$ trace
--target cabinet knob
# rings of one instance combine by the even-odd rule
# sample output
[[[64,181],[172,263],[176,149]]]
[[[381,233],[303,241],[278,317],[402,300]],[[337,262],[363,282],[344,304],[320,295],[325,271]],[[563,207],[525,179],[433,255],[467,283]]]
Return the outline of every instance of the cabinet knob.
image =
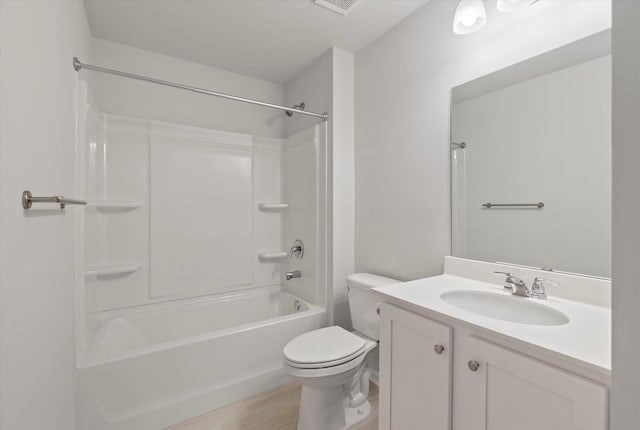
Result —
[[[470,361],[468,361],[468,366],[470,370],[474,372],[478,370],[480,366],[480,363],[476,361],[472,360]]]
[[[434,350],[436,353],[437,354],[442,354],[445,349],[446,348],[442,345],[438,344],[436,345],[434,345]]]

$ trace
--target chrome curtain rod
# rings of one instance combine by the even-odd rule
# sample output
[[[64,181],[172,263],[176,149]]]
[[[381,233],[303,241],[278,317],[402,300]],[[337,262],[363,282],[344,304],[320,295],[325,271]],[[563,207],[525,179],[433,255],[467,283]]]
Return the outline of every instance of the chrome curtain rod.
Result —
[[[328,120],[328,113],[321,114],[283,106],[246,98],[231,95],[190,86],[171,82],[139,75],[93,65],[86,64],[79,61],[77,57],[73,57],[73,69],[78,72],[82,69],[90,70],[119,76],[134,79],[166,86],[190,91],[198,93],[237,101],[296,113],[309,116],[321,118],[325,121]]]

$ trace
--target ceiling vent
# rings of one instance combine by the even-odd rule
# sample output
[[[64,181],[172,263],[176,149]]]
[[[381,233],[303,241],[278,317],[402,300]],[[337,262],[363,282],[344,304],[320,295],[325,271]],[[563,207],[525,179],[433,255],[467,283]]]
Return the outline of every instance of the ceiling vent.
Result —
[[[314,0],[316,4],[317,4],[342,15],[347,15],[361,0]]]

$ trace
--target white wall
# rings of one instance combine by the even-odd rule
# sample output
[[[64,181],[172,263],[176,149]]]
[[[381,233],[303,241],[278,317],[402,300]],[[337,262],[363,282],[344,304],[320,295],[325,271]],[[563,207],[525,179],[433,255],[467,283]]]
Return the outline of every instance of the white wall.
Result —
[[[373,272],[404,280],[431,276],[442,272],[443,257],[450,253],[449,130],[450,89],[457,85],[610,27],[610,1],[542,1],[522,12],[510,14],[500,14],[487,4],[488,24],[480,32],[465,36],[454,35],[451,28],[457,2],[433,0],[356,55],[356,270]]]
[[[70,65],[73,55],[88,58],[89,32],[82,1],[18,1],[2,0],[0,4],[0,176],[0,428],[11,430],[69,430],[74,428],[74,288],[73,219],[77,207],[68,207],[64,212],[54,207],[24,211],[20,205],[20,193],[29,188],[37,195],[58,195],[73,196],[75,168],[75,128],[76,74]]]
[[[187,125],[271,137],[284,137],[284,113],[276,110],[157,85],[84,70],[82,75],[90,77],[90,87],[100,110],[106,113],[171,122]],[[101,66],[219,92],[281,105],[285,99],[282,85],[179,59],[99,39],[93,38],[91,47],[94,65]]]
[[[640,428],[640,409],[637,402],[640,397],[640,374],[637,368],[640,361],[640,344],[636,330],[640,325],[640,314],[638,310],[640,299],[638,260],[640,262],[640,229],[637,224],[640,217],[640,195],[637,188],[640,183],[640,170],[637,165],[640,158],[640,147],[638,138],[640,131],[640,59],[637,54],[640,43],[640,2],[617,0],[613,3],[613,180],[613,317],[612,408],[611,416],[612,430],[627,430]]]
[[[327,183],[328,191],[327,211],[332,218],[327,224],[327,233],[333,243],[329,245],[329,258],[328,288],[333,290],[334,322],[347,328],[351,327],[346,291],[346,276],[355,271],[354,254],[354,128],[354,54],[335,47],[326,52],[291,81],[285,85],[285,104],[291,106],[304,101],[306,105],[306,110],[329,113],[327,140],[330,160]],[[319,121],[315,118],[295,115],[286,122],[285,131],[289,136]]]
[[[333,275],[333,282],[335,317],[335,323],[350,329],[351,325],[346,286],[346,277],[355,272],[355,170],[355,59],[353,54],[334,47],[333,54],[333,67],[332,152],[332,197]]]
[[[331,118],[333,103],[333,49],[329,49],[308,66],[299,74],[293,79],[285,84],[284,89],[284,105],[289,106],[293,106],[301,102],[305,102],[305,110],[319,113],[328,112]],[[291,118],[287,117],[285,121],[285,136],[289,137],[321,121],[320,119],[308,116],[294,114]]]
[[[453,224],[454,232],[465,232],[466,251],[454,246],[452,252],[456,256],[487,261],[500,261],[605,277],[611,277],[611,55],[569,67],[452,105],[452,142],[466,142],[466,149],[455,152],[466,160],[465,184],[452,189],[455,200],[457,192],[466,194],[464,226]],[[544,201],[544,209],[483,209],[483,203],[532,203]]]

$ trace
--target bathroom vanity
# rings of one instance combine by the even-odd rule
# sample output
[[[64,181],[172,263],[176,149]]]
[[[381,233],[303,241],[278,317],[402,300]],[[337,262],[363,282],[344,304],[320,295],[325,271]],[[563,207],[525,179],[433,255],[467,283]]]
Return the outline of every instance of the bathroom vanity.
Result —
[[[602,292],[610,291],[607,280],[554,273],[447,257],[444,275],[377,288],[383,298],[380,307],[381,325],[380,348],[380,430],[425,428],[463,430],[501,429],[562,430],[603,430],[608,428],[608,394],[610,385],[611,313]],[[494,275],[492,271],[505,269],[521,276],[529,286],[534,276],[545,275],[559,284],[555,295],[551,286],[549,299],[518,297],[503,290],[501,277]]]
[[[382,297],[380,308],[380,430],[604,430],[609,428],[609,388],[611,384],[611,286],[608,278],[611,274],[611,74],[610,33],[605,31],[459,85],[451,91],[451,257],[446,257],[444,275],[377,288]]]

